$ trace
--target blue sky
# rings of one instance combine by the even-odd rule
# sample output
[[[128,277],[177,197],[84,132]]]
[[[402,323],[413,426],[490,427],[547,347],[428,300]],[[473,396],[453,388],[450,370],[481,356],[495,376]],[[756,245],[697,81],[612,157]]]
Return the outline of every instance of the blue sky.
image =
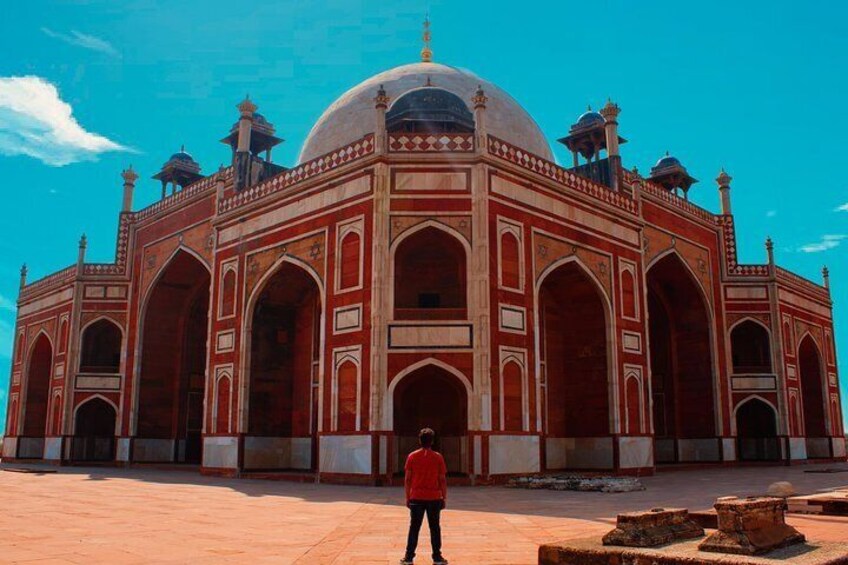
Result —
[[[248,91],[287,142],[274,152],[277,162],[292,164],[313,122],[340,93],[374,73],[418,59],[421,19],[428,9],[432,17],[434,61],[470,69],[505,89],[527,108],[551,141],[562,135],[587,104],[598,107],[610,96],[622,107],[620,130],[631,141],[622,148],[624,164],[645,171],[668,149],[702,182],[692,189],[692,200],[712,210],[719,209],[714,179],[721,165],[734,177],[732,196],[742,262],[764,262],[763,239],[773,237],[778,263],[818,282],[823,263],[831,268],[839,359],[848,359],[848,205],[848,183],[843,174],[848,114],[843,107],[848,94],[848,36],[842,27],[848,8],[844,3],[714,2],[700,6],[677,2],[557,2],[517,5],[513,2],[282,1],[234,6],[231,1],[119,2],[83,1],[6,3],[0,25],[0,169],[4,203],[0,215],[6,236],[0,239],[0,431],[4,423],[19,266],[26,261],[33,280],[74,262],[79,234],[89,234],[88,261],[111,261],[122,188],[119,172],[131,163],[142,177],[136,191],[136,208],[154,201],[160,188],[149,178],[183,142],[208,174],[229,158],[229,149],[218,141],[236,119],[235,105]]]

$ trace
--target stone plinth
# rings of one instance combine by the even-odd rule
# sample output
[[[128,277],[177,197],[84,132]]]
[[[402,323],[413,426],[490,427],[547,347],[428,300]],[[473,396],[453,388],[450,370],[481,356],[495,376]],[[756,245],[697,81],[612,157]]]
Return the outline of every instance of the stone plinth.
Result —
[[[564,542],[544,545],[539,548],[538,557],[538,565],[757,565],[848,565],[848,543],[805,543],[777,549],[766,556],[730,555],[698,551],[698,540],[685,540],[654,548],[647,548],[612,546],[604,546],[597,537],[592,537]]]
[[[624,513],[618,515],[616,528],[605,535],[602,540],[604,545],[610,545],[634,547],[653,547],[677,540],[688,539],[704,536],[704,529],[688,518],[688,513],[686,509],[669,509],[657,508],[647,511]]]
[[[785,523],[785,500],[778,498],[752,498],[748,499],[724,499],[717,501],[714,507],[718,514],[718,529],[699,545],[699,549],[703,551],[744,555],[759,555],[783,547],[804,542],[806,538],[794,528]]]

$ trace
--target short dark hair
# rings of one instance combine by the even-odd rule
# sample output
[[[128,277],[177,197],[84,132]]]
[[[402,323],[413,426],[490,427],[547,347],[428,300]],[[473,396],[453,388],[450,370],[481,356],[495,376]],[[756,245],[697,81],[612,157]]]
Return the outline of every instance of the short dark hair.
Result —
[[[435,432],[430,428],[422,428],[419,433],[419,442],[422,447],[431,447],[433,443]]]

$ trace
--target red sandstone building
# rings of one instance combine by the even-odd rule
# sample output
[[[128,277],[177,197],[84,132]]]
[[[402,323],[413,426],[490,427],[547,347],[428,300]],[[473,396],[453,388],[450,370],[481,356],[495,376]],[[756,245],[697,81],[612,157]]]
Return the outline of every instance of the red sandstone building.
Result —
[[[676,158],[665,156],[646,177],[621,166],[616,105],[583,114],[561,141],[575,156],[567,169],[554,163],[550,146],[531,117],[504,91],[464,71],[431,62],[426,47],[422,62],[391,69],[352,88],[328,108],[308,136],[296,167],[272,164],[270,150],[281,141],[250,99],[239,104],[240,117],[223,142],[232,147],[232,165],[206,177],[187,152],[175,153],[155,177],[162,182],[162,199],[145,209],[131,210],[136,172],[126,170],[115,263],[86,264],[83,239],[77,263],[29,285],[22,275],[3,459],[41,459],[58,462],[190,463],[214,473],[313,473],[328,481],[390,482],[423,424],[436,429],[451,472],[478,482],[515,474],[573,468],[647,473],[663,463],[845,459],[827,273],[822,287],[776,266],[769,241],[767,264],[738,264],[728,174],[718,175],[722,212],[716,215],[687,201],[693,179]]]

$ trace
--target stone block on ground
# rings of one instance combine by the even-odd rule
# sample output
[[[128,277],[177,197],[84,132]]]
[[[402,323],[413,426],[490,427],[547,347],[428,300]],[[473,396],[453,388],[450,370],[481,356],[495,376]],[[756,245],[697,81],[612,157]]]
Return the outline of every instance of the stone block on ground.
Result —
[[[538,565],[723,565],[818,565],[848,565],[848,543],[816,542],[799,544],[775,550],[764,556],[730,555],[698,551],[698,540],[684,540],[654,548],[606,546],[596,537],[542,545],[538,550]]]
[[[604,545],[610,545],[634,547],[653,547],[669,543],[676,540],[689,539],[704,536],[704,529],[688,518],[688,513],[686,509],[670,509],[656,508],[647,511],[623,513],[618,515],[616,528],[603,536],[602,541]]]
[[[779,498],[764,497],[743,499],[720,499],[714,505],[718,515],[718,530],[698,545],[701,551],[744,555],[760,555],[776,549],[804,542],[806,538],[793,527],[785,523],[785,501]]]

